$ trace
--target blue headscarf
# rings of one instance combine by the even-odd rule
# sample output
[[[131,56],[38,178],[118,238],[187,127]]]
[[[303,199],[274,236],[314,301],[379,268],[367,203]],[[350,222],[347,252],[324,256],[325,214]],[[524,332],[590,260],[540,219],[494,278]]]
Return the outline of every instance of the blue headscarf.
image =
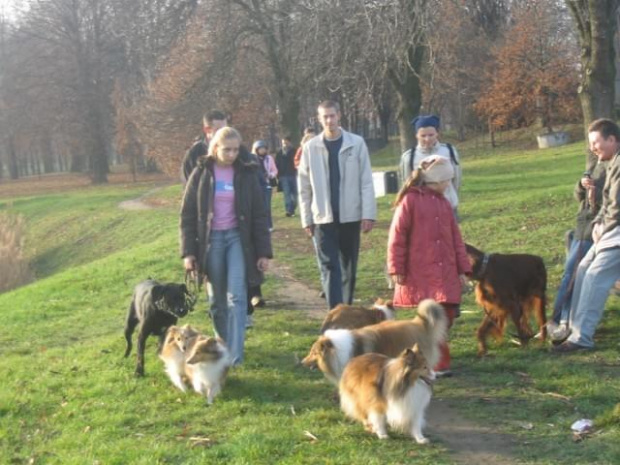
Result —
[[[420,128],[433,127],[437,130],[439,130],[440,122],[440,118],[435,115],[419,115],[411,121],[411,125],[415,128],[416,133]]]

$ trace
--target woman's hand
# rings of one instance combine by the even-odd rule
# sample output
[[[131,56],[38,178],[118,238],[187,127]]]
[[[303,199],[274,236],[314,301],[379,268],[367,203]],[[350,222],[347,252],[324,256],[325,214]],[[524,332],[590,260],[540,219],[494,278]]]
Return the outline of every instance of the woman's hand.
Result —
[[[193,256],[188,256],[184,257],[184,268],[187,273],[190,273],[196,271],[196,258]]]
[[[269,259],[267,258],[261,257],[263,258],[259,258],[257,262],[257,269],[263,272],[267,271],[269,267]]]
[[[466,289],[469,283],[469,278],[464,274],[460,274],[459,277],[460,282],[462,289]]]

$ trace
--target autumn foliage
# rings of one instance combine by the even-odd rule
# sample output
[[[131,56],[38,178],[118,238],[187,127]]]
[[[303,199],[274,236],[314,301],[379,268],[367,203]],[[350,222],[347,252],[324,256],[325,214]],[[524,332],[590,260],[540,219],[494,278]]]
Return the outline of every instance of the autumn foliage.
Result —
[[[553,4],[544,0],[530,1],[515,12],[513,27],[507,32],[501,45],[494,50],[495,59],[493,67],[486,72],[488,87],[482,93],[475,106],[477,113],[488,121],[490,126],[495,129],[504,129],[529,126],[538,120],[551,133],[553,124],[579,120],[580,114],[577,92],[579,72],[575,46],[568,28],[563,29]]]

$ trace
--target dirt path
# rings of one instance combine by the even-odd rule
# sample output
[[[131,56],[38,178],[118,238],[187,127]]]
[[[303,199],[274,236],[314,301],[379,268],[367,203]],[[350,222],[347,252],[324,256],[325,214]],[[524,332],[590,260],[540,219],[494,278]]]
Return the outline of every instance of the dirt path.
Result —
[[[498,433],[489,428],[480,425],[465,418],[445,399],[433,397],[427,416],[428,428],[428,434],[431,440],[439,440],[450,452],[451,457],[456,464],[471,465],[485,463],[496,465],[512,465],[518,463],[513,452],[518,442],[517,437]],[[326,313],[325,301],[319,297],[316,290],[309,288],[306,284],[295,279],[289,268],[273,260],[271,267],[270,274],[278,280],[276,294],[273,298],[273,303],[269,303],[270,308],[305,310],[312,319],[323,320]]]
[[[143,200],[149,197],[155,193],[162,190],[165,186],[161,186],[152,189],[137,198],[125,201],[119,203],[118,207],[124,210],[136,211],[143,210],[149,210],[157,207],[157,205],[153,205],[148,203]]]
[[[446,447],[455,463],[465,465],[477,465],[483,463],[498,465],[513,465],[518,463],[513,452],[518,442],[516,437],[499,433],[465,418],[445,399],[434,397],[427,414],[428,434],[431,440],[437,440]],[[274,309],[292,309],[305,311],[309,317],[321,321],[327,313],[324,300],[319,297],[317,291],[306,284],[294,278],[290,268],[276,261],[272,261],[269,273],[278,283],[275,293],[268,306]],[[118,207],[128,210],[143,210],[157,207],[144,202],[144,198],[148,197],[163,187],[156,187],[138,198],[120,203]]]

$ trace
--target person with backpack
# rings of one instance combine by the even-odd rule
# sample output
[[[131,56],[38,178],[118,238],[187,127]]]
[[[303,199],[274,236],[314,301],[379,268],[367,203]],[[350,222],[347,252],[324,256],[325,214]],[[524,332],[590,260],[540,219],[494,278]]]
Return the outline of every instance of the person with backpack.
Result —
[[[416,141],[413,147],[402,154],[400,165],[400,172],[401,184],[408,180],[412,172],[419,167],[422,159],[432,155],[437,155],[450,161],[454,170],[454,176],[444,194],[450,203],[456,216],[459,199],[458,195],[461,186],[462,174],[458,152],[451,144],[439,142],[439,136],[440,118],[435,115],[421,115],[413,119],[411,123],[415,131]]]

